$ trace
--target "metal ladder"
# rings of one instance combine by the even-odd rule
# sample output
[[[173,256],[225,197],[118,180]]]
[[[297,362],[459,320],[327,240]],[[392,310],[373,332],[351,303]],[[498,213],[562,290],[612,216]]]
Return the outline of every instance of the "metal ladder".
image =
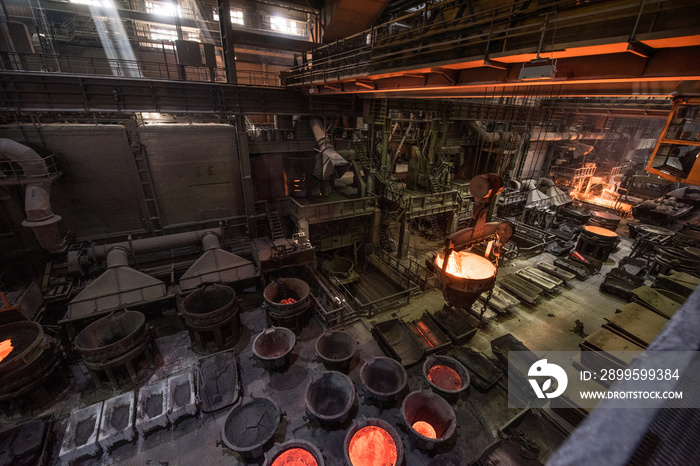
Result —
[[[148,164],[148,162],[141,150],[134,150],[134,158],[141,186],[152,231],[154,235],[159,236],[163,234],[160,218],[161,217],[158,205],[155,196],[155,190],[153,185],[151,173]]]
[[[274,240],[284,238],[285,236],[283,225],[280,217],[277,211],[268,211],[268,220],[273,241]]]

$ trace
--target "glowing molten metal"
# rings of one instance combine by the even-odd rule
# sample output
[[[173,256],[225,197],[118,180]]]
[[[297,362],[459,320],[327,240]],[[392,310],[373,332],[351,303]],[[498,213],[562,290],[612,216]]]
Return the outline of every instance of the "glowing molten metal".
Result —
[[[435,365],[429,369],[427,376],[430,381],[443,390],[459,390],[462,386],[462,380],[458,373],[450,367],[443,365]]]
[[[412,428],[420,434],[426,437],[435,439],[437,436],[436,432],[432,425],[424,421],[418,421],[413,424]]]
[[[397,461],[397,447],[391,435],[385,430],[376,426],[367,426],[357,431],[350,441],[348,451],[350,460],[353,466],[395,466]]]
[[[278,456],[276,458],[272,464],[272,466],[317,466],[318,464],[313,455],[308,451],[302,448],[291,448],[283,452]]]
[[[13,349],[13,347],[11,343],[11,339],[8,339],[0,343],[0,361],[1,361],[11,353]]]
[[[600,227],[594,226],[584,226],[583,228],[587,231],[596,235],[600,236],[613,237],[617,237],[616,233],[608,229]]]
[[[453,252],[449,257],[446,269],[447,274],[460,278],[472,279],[476,280],[487,279],[491,277],[495,274],[496,268],[488,259],[470,252],[461,251],[459,252]],[[436,266],[442,270],[444,260],[444,256],[438,255],[435,260]]]

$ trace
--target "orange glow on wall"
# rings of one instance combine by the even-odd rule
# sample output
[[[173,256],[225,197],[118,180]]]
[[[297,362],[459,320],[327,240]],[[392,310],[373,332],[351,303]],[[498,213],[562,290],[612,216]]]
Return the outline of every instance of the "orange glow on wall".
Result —
[[[13,349],[13,347],[11,343],[11,339],[8,339],[0,343],[0,361],[1,361],[11,353]]]
[[[413,424],[412,428],[420,434],[426,437],[435,439],[437,436],[436,432],[432,425],[424,421],[418,421]]]
[[[397,448],[395,443],[388,431],[376,426],[367,426],[357,431],[352,438],[349,444],[348,451],[350,461],[353,466],[395,466],[397,462]]]
[[[456,371],[449,367],[444,365],[435,365],[429,369],[427,375],[428,379],[438,387],[445,390],[457,390],[462,388],[462,380],[460,376]]]
[[[459,252],[453,252],[449,257],[446,270],[447,274],[460,278],[474,279],[477,280],[491,278],[496,272],[496,267],[486,258],[470,252],[461,251]],[[438,255],[435,260],[436,266],[441,270],[444,260],[444,255]]]
[[[313,455],[308,451],[302,448],[291,448],[283,452],[273,461],[272,466],[317,466],[318,464]]]

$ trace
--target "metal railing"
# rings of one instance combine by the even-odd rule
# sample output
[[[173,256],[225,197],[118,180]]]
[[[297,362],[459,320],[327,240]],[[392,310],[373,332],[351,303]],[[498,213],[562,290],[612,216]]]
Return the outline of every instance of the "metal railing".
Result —
[[[445,212],[449,210],[453,210],[459,207],[459,192],[454,191],[447,191],[416,196],[411,196],[407,201],[406,213],[410,217],[415,217],[435,214]]]
[[[382,249],[380,245],[372,245],[371,251],[374,256],[378,257],[380,261],[386,264],[406,279],[405,288],[410,289],[417,285],[420,290],[424,292],[434,289],[436,285],[434,278],[434,274],[429,270],[411,258],[407,263],[399,259]]]
[[[376,206],[377,200],[375,196],[362,198],[345,200],[314,204],[301,204],[292,198],[285,198],[284,203],[285,214],[289,214],[293,216],[297,219],[303,218],[312,223],[322,221],[371,214],[376,210]]]
[[[310,59],[303,53],[301,63],[289,70],[285,85],[300,85],[365,75],[369,70],[377,71],[399,65],[404,67],[408,61],[424,63],[444,52],[450,60],[456,57],[452,53],[461,50],[457,56],[471,56],[464,53],[486,56],[484,45],[504,50],[506,39],[515,50],[536,44],[544,27],[557,30],[557,40],[572,40],[580,36],[580,31],[597,26],[607,21],[623,21],[632,28],[640,15],[646,20],[660,11],[667,12],[679,11],[684,5],[660,0],[648,0],[641,13],[638,0],[621,0],[608,7],[595,5],[603,2],[582,2],[575,0],[556,0],[535,3],[528,0],[519,0],[469,14],[464,9],[464,2],[460,0],[447,0],[432,3],[426,1],[424,8],[338,41],[310,50]],[[408,25],[404,28],[395,28],[396,23]]]
[[[226,83],[225,69],[202,66],[188,66],[171,63],[116,59],[20,53],[5,53],[0,60],[0,70],[96,75],[127,77]],[[260,86],[277,87],[281,86],[280,78],[278,73],[253,70],[240,70],[236,73],[239,84]]]
[[[19,185],[29,183],[38,179],[51,180],[55,180],[63,174],[58,167],[56,155],[55,153],[43,158],[43,164],[39,163],[37,159],[19,160],[0,160],[0,185]]]

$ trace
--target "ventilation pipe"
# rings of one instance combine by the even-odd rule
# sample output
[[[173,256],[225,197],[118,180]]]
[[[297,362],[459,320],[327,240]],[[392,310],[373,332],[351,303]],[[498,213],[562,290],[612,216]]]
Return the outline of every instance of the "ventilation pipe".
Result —
[[[42,157],[29,147],[9,139],[0,139],[0,159],[15,163],[21,167],[27,180],[25,195],[25,212],[28,218],[22,222],[23,226],[31,228],[37,240],[42,248],[50,252],[62,250],[63,240],[57,224],[63,217],[53,213],[50,202],[50,195],[48,189],[51,182],[47,166]]]
[[[137,239],[129,239],[123,242],[101,245],[93,244],[85,249],[69,251],[67,259],[68,268],[71,273],[83,274],[91,264],[97,264],[104,260],[113,249],[121,249],[127,251],[134,256],[138,255],[167,250],[194,245],[202,241],[205,248],[214,244],[212,239],[203,242],[205,237],[210,235],[218,239],[223,236],[222,231],[214,229],[206,229],[197,231],[186,232],[162,236]]]
[[[529,137],[529,142],[591,140],[620,140],[625,136],[621,133],[615,132],[591,132],[569,131],[559,132],[545,131],[542,126],[533,128],[532,133],[500,132],[501,131],[487,132],[477,121],[471,120],[466,123],[470,129],[478,134],[478,136],[487,142],[492,142],[522,140]]]
[[[351,164],[346,160],[334,149],[333,145],[329,142],[321,118],[313,117],[309,119],[309,124],[317,144],[319,152],[316,157],[313,175],[318,178],[324,180],[328,180],[340,178],[350,168]]]

